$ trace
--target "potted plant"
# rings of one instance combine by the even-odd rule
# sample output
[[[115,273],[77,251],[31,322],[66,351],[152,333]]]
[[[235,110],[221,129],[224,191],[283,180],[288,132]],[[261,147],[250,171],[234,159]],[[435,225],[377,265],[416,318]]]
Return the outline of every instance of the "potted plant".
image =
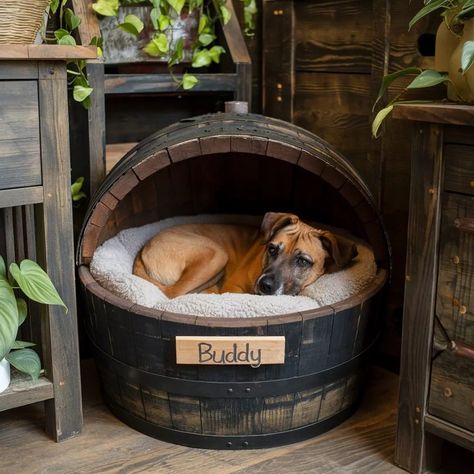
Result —
[[[425,0],[425,6],[410,20],[409,29],[427,15],[433,12],[441,13],[442,21],[437,33],[435,59],[435,69],[424,69],[412,67],[384,76],[374,106],[383,98],[389,87],[396,80],[407,75],[418,74],[415,78],[375,116],[372,125],[372,135],[377,137],[382,123],[390,114],[397,103],[405,102],[402,97],[408,90],[435,86],[441,84],[447,84],[447,96],[449,100],[466,103],[474,103],[474,70],[472,66],[474,62],[474,0]]]
[[[18,265],[12,262],[7,272],[4,259],[0,256],[0,392],[4,391],[10,383],[10,364],[18,370],[31,376],[33,380],[38,379],[41,369],[41,364],[38,354],[30,348],[35,345],[34,343],[16,340],[18,329],[25,320],[27,315],[27,303],[22,297],[15,294],[19,292],[28,298],[39,303],[63,306],[67,312],[66,307],[46,272],[35,262],[25,259]]]

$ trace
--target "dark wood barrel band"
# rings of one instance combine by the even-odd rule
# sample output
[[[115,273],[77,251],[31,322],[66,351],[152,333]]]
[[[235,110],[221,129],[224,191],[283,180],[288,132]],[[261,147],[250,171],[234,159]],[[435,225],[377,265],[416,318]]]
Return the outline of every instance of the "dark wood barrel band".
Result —
[[[104,352],[92,341],[96,359],[101,366],[123,378],[129,383],[148,387],[183,396],[213,398],[232,399],[272,397],[299,392],[328,384],[349,376],[365,366],[378,339],[377,335],[367,347],[358,354],[345,362],[336,366],[330,367],[320,372],[288,378],[259,381],[231,382],[222,382],[179,378],[148,372],[129,365]],[[94,336],[89,333],[89,339],[94,342]],[[222,367],[223,371],[228,367]]]
[[[250,435],[211,435],[187,432],[161,426],[150,422],[131,413],[109,399],[108,405],[115,416],[133,428],[150,436],[173,443],[196,448],[224,450],[237,450],[270,448],[298,442],[318,435],[327,431],[340,424],[352,415],[358,407],[359,400],[345,409],[327,419],[298,428],[276,433]]]

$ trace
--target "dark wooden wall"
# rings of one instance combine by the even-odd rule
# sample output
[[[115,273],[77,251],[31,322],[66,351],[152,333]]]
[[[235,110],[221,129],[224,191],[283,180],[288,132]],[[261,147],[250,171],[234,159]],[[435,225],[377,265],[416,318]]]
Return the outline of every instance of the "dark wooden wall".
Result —
[[[382,138],[375,140],[371,137],[370,129],[373,116],[372,107],[384,74],[413,66],[431,67],[433,57],[422,55],[418,49],[419,36],[427,34],[428,43],[433,40],[440,17],[426,18],[408,32],[408,22],[423,4],[423,0],[330,0],[322,2],[315,0],[263,0],[261,11],[261,28],[249,44],[253,56],[261,56],[261,83],[254,82],[254,95],[261,95],[262,113],[291,121],[317,134],[332,144],[351,161],[370,187],[383,215],[393,248],[393,280],[390,291],[385,347],[388,354],[398,356],[400,342],[401,310],[403,295],[408,203],[411,132],[407,124],[388,121]],[[407,80],[391,88],[390,95],[395,94]]]

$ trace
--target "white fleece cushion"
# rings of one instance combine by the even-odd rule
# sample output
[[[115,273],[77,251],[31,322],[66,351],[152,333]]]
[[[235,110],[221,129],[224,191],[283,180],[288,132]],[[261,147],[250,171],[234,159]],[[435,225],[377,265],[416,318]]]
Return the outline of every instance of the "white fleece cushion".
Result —
[[[225,223],[259,225],[262,218],[253,216],[217,215],[199,215],[170,218],[139,227],[123,230],[96,249],[90,266],[91,274],[102,286],[118,296],[145,307],[185,314],[226,318],[247,318],[285,314],[317,308],[336,303],[356,294],[372,281],[377,271],[373,253],[366,244],[355,239],[358,251],[358,255],[348,267],[335,273],[323,275],[314,283],[305,289],[302,296],[274,295],[267,296],[231,293],[219,294],[189,294],[170,299],[156,286],[132,274],[134,260],[137,253],[148,240],[164,229],[184,223]],[[318,225],[319,229],[326,227]]]

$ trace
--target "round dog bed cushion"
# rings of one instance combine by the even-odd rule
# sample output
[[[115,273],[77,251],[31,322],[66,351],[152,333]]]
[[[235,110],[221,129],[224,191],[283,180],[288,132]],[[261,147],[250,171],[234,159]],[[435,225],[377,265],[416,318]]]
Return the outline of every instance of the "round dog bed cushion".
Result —
[[[358,254],[351,265],[340,271],[324,275],[305,289],[302,296],[275,295],[267,296],[231,293],[219,294],[188,294],[169,300],[159,288],[137,276],[132,274],[134,259],[138,252],[147,241],[162,230],[172,226],[188,223],[218,223],[259,225],[262,217],[254,216],[216,215],[200,215],[170,218],[142,226],[123,230],[96,249],[90,267],[91,274],[102,286],[118,296],[143,306],[169,312],[212,317],[229,318],[245,318],[286,314],[293,312],[308,310],[336,303],[356,294],[372,281],[376,274],[377,268],[372,250],[364,243],[351,237],[357,246]],[[326,227],[318,224],[319,229]]]

